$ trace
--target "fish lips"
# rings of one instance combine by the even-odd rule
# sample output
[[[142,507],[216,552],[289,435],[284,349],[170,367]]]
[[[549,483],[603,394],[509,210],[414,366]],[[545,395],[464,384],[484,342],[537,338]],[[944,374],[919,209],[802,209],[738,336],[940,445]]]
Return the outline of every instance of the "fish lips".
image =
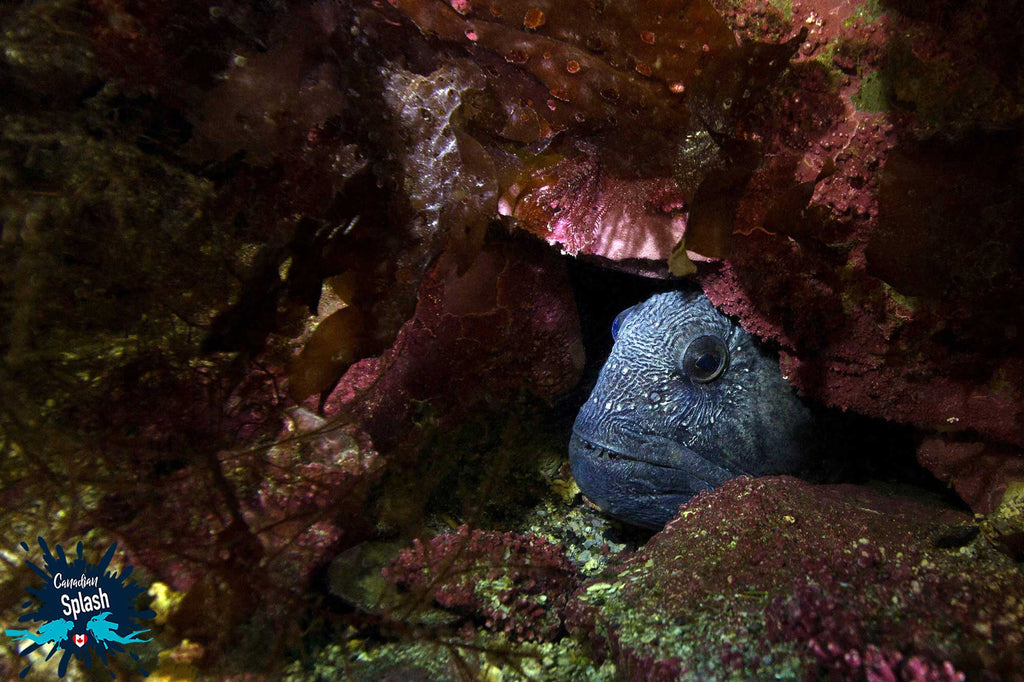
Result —
[[[700,492],[713,489],[743,472],[730,472],[692,450],[667,439],[657,437],[641,438],[630,437],[627,441],[612,446],[597,439],[585,437],[574,429],[569,448],[572,473],[582,492],[606,513],[627,523],[657,530],[677,514],[681,505]]]

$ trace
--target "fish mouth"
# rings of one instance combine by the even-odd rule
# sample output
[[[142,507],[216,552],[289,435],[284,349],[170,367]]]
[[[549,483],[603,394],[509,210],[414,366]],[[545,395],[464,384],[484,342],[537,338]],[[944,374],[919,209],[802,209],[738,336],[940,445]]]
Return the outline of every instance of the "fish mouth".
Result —
[[[730,472],[692,450],[666,438],[626,435],[614,446],[595,438],[584,436],[574,429],[569,448],[572,473],[583,493],[606,513],[629,524],[658,529],[677,514],[681,505],[700,492],[711,490],[743,472]]]

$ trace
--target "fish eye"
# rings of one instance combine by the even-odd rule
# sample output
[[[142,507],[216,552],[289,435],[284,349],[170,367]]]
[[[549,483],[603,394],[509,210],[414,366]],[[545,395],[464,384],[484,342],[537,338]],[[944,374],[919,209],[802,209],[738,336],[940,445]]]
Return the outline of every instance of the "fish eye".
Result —
[[[614,319],[611,325],[611,334],[613,341],[617,339],[619,331],[626,320],[630,315],[636,306],[631,306],[618,314]]]
[[[682,362],[682,370],[692,380],[699,383],[706,383],[712,381],[720,376],[728,364],[728,352],[724,343],[720,338],[710,335],[703,335],[692,340],[684,351]]]

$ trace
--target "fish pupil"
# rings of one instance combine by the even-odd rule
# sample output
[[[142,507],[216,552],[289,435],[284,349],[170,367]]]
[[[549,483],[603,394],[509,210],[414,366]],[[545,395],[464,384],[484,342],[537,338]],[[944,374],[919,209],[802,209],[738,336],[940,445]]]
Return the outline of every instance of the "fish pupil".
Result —
[[[727,351],[725,345],[717,336],[705,335],[696,338],[688,345],[683,355],[682,368],[685,374],[692,380],[699,383],[706,383],[712,381],[720,376],[724,370],[727,363]]]
[[[697,358],[696,366],[702,371],[710,373],[715,371],[718,367],[721,361],[720,357],[716,354],[712,353],[706,353]]]

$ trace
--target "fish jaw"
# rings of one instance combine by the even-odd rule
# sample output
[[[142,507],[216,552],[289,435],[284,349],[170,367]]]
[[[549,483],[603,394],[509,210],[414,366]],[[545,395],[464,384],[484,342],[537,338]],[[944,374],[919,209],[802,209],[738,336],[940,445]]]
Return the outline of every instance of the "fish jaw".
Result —
[[[678,513],[679,507],[699,492],[712,490],[736,475],[718,466],[690,449],[663,439],[652,439],[636,443],[637,447],[625,447],[627,443],[618,443],[614,447],[583,435],[574,429],[569,448],[571,470],[579,487],[589,500],[611,516],[631,524],[657,530]]]

